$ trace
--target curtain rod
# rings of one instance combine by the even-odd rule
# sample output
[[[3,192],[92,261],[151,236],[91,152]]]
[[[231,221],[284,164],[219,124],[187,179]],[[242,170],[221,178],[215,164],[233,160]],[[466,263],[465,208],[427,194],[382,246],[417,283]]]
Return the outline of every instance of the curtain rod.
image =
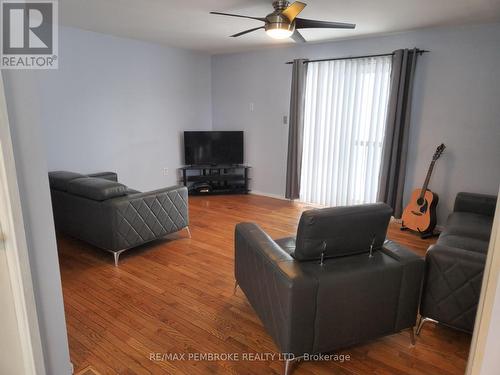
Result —
[[[310,60],[306,60],[305,59],[304,64],[316,62],[330,61],[345,60],[355,59],[370,58],[375,57],[392,56],[394,55],[394,51],[393,53],[377,54],[372,55],[354,56],[350,57],[330,58],[320,59]],[[430,52],[431,51],[425,50],[416,49],[416,51],[419,55]],[[293,64],[293,61],[289,61],[285,63],[288,64]]]

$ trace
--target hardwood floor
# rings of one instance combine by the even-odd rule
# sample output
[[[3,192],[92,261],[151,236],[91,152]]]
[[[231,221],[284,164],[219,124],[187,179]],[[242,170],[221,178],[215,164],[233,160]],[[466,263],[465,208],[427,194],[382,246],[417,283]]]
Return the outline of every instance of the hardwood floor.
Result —
[[[101,375],[91,366],[89,366],[80,371],[81,372],[76,373],[76,375]]]
[[[111,255],[77,240],[62,235],[58,236],[59,253],[71,358],[77,372],[90,366],[102,374],[282,374],[283,362],[264,357],[264,353],[276,353],[277,349],[240,290],[233,296],[233,233],[235,224],[244,221],[258,222],[274,239],[295,233],[300,214],[306,207],[300,204],[269,198],[249,195],[241,196],[190,197],[190,212],[192,239],[188,238],[185,231],[169,236],[169,240],[163,240],[123,254],[119,268],[114,267]],[[446,328],[429,324],[424,327],[415,347],[410,347],[409,332],[403,332],[361,345],[345,349],[338,354],[350,355],[350,360],[342,362],[303,362],[296,367],[294,374],[464,374],[471,336]],[[399,231],[397,225],[391,224],[389,237],[411,248],[422,255],[433,240],[421,240],[412,234]],[[232,359],[207,361],[181,360],[181,356],[200,355],[206,353],[231,353]],[[233,353],[263,353],[259,361],[236,361]],[[168,353],[179,356],[168,361],[150,359],[155,352],[160,360]]]

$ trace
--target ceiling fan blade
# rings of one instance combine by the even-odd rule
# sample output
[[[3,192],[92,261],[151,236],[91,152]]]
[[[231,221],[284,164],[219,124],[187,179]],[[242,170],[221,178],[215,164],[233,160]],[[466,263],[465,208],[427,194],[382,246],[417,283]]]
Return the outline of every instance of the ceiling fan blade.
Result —
[[[284,10],[280,13],[283,15],[291,22],[297,17],[299,13],[301,13],[306,6],[307,4],[303,3],[299,1],[296,1],[289,6]]]
[[[218,12],[210,12],[210,14],[228,16],[242,18],[258,20],[259,21],[266,22],[266,19],[264,18],[254,17],[242,15],[233,14]]]
[[[317,28],[327,28],[348,29],[353,29],[357,26],[355,24],[335,22],[331,22],[305,19],[297,18],[295,20],[295,25],[296,29]]]
[[[260,26],[262,27],[258,27],[247,30],[233,35],[230,36],[232,37],[238,37],[243,35],[260,29],[264,29],[264,26]]]
[[[304,37],[302,36],[298,30],[295,30],[291,37],[290,38],[294,40],[297,43],[305,43],[306,41]]]

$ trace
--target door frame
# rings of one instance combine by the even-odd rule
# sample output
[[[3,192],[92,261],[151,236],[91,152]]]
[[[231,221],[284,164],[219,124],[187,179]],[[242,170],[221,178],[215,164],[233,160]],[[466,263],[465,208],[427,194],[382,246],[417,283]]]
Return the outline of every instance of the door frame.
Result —
[[[45,364],[39,326],[27,243],[18,184],[6,104],[2,74],[0,70],[0,218],[3,233],[0,233],[0,239],[4,244],[16,314],[24,367],[26,375],[46,375]]]

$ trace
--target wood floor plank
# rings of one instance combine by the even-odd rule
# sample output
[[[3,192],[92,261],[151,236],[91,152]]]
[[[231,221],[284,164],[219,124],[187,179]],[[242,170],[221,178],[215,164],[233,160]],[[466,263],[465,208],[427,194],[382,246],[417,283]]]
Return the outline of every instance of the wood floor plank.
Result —
[[[264,358],[258,361],[245,361],[240,359],[245,353],[278,354],[275,345],[241,291],[233,295],[234,275],[234,226],[239,222],[256,222],[274,238],[295,235],[301,212],[312,206],[259,196],[234,196],[190,197],[190,218],[191,240],[182,232],[122,254],[119,268],[114,267],[110,255],[83,242],[58,234],[58,244],[71,358],[77,373],[90,366],[103,375],[120,374],[282,374],[283,362],[277,359]],[[464,373],[471,336],[445,327],[429,324],[424,327],[415,347],[410,346],[408,331],[342,350],[338,354],[350,355],[350,360],[342,362],[305,362],[297,365],[293,374],[302,375],[338,374],[342,375],[387,374],[440,374],[451,375]],[[391,223],[388,236],[422,256],[435,239],[422,240],[417,236],[408,232],[401,232],[396,223]],[[241,357],[237,360],[166,360],[150,360],[151,353],[195,355],[235,353]]]

